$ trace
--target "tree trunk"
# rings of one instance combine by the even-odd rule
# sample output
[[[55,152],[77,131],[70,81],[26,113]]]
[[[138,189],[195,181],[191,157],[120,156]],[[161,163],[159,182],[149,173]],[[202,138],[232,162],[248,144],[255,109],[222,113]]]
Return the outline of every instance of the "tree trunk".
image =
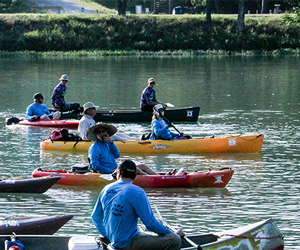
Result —
[[[212,25],[212,21],[211,14],[213,4],[213,0],[207,0],[206,5],[206,20],[205,18],[206,25],[208,29],[209,31]]]
[[[245,24],[244,22],[245,16],[244,12],[245,14],[245,0],[239,0],[238,14],[237,27],[237,32],[239,33],[243,33],[243,32],[245,28]]]
[[[118,15],[126,15],[127,1],[128,0],[118,0]]]

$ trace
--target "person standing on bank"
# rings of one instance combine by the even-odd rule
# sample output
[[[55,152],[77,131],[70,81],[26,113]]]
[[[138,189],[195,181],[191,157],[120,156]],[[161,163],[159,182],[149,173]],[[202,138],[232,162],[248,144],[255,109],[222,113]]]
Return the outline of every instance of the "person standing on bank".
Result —
[[[69,111],[80,112],[80,104],[78,103],[66,103],[64,98],[66,94],[67,89],[66,84],[68,83],[69,79],[67,75],[65,74],[63,74],[59,80],[60,80],[60,83],[55,87],[51,98],[52,100],[52,104],[55,110],[58,110],[62,112],[67,111]]]
[[[86,136],[87,134],[87,139],[95,141],[90,147],[89,146],[88,155],[92,169],[101,173],[102,174],[109,174],[114,172],[118,166],[116,161],[120,156],[120,152],[119,150],[113,141],[111,137],[117,132],[117,128],[112,125],[99,123],[94,126],[90,127],[87,131]],[[152,175],[156,175],[156,173],[144,164],[138,164],[137,174],[148,175],[146,174]]]
[[[134,162],[130,160],[125,160],[117,167],[117,181],[106,186],[101,192],[92,213],[92,218],[95,225],[101,235],[109,239],[111,242],[108,249],[137,250],[180,250],[181,242],[180,236],[184,236],[184,234],[180,229],[176,234],[165,227],[154,217],[148,198],[144,190],[136,185],[132,184],[136,176],[136,166]],[[140,232],[138,224],[139,217],[147,229],[155,233],[156,235]]]
[[[96,114],[96,108],[98,108],[98,106],[95,106],[92,102],[88,102],[83,105],[83,111],[84,115],[82,117],[79,122],[78,128],[78,132],[79,132],[81,137],[83,140],[87,140],[86,131],[87,133],[88,128],[92,127],[92,126],[96,125],[96,123],[94,119],[94,117]]]
[[[154,106],[158,104],[162,104],[165,108],[167,105],[163,103],[157,101],[154,88],[155,82],[154,78],[149,78],[148,82],[148,86],[143,90],[141,97],[141,103],[140,105],[141,111],[145,111],[152,112]]]
[[[54,113],[54,115],[52,115],[45,104],[43,104],[44,100],[44,98],[42,94],[40,93],[35,93],[33,97],[34,101],[27,109],[26,116],[25,118],[30,121],[34,121],[40,119],[44,120],[55,119],[59,119],[60,117],[60,113],[58,112]]]

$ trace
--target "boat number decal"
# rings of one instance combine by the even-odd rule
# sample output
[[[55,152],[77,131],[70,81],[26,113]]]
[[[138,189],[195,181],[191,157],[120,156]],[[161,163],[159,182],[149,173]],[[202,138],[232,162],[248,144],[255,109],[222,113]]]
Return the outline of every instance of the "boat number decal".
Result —
[[[61,147],[63,145],[59,144],[53,144],[56,146]]]
[[[191,110],[187,110],[187,117],[193,117],[193,111]]]
[[[225,175],[217,175],[213,177],[217,178],[216,179],[215,183],[223,183],[222,179],[223,178],[221,177]]]
[[[167,145],[157,144],[159,145],[156,145],[152,148],[155,149],[164,149],[168,147]]]
[[[15,226],[19,226],[19,222],[16,220],[6,220],[1,222],[3,223],[1,224],[5,224],[6,227]]]
[[[113,117],[115,115],[113,114],[102,114],[102,116]]]
[[[231,138],[229,139],[228,140],[229,146],[236,146],[236,138]]]

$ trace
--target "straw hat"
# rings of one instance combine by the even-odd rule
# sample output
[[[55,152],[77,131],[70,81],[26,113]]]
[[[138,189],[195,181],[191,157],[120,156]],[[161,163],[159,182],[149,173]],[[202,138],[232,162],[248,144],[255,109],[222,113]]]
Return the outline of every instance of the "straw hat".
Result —
[[[108,131],[108,135],[110,136],[114,135],[117,131],[117,128],[115,126],[107,124],[99,123],[97,123],[97,124],[89,128],[86,133],[87,139],[91,140],[96,141],[97,139],[96,135],[94,134],[95,130],[99,129],[100,128],[104,128]]]

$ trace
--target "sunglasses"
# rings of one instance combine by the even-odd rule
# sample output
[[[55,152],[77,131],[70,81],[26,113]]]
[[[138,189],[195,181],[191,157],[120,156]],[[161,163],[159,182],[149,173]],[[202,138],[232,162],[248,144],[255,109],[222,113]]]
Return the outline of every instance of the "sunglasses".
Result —
[[[150,85],[155,85],[155,82],[151,82]]]

